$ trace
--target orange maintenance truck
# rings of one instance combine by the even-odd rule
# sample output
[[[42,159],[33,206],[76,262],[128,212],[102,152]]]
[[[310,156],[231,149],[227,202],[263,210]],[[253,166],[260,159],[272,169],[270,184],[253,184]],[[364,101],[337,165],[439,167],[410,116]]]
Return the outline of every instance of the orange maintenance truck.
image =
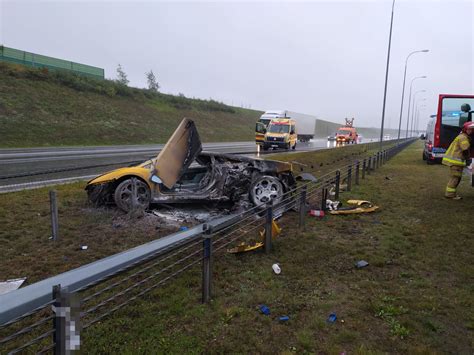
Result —
[[[358,140],[358,135],[356,130],[353,126],[353,124],[354,118],[351,119],[345,118],[346,123],[345,126],[341,126],[336,133],[336,142],[339,143],[349,143],[356,144]]]

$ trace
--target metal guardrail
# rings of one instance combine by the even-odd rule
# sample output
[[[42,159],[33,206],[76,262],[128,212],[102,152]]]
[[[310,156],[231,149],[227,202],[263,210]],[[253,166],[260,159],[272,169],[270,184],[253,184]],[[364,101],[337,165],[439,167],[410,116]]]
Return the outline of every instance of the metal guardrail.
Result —
[[[343,181],[347,191],[351,190],[353,184],[357,184],[416,139],[395,141],[393,146],[334,170],[320,177],[318,182],[306,182],[285,193],[277,204],[253,208],[241,214],[222,217],[209,222],[106,258],[0,296],[0,353],[4,349],[10,353],[22,352],[26,349],[40,353],[52,351],[59,354],[79,348],[81,328],[86,329],[116,311],[133,302],[147,293],[162,286],[182,273],[200,264],[202,268],[202,301],[207,302],[212,298],[212,260],[223,254],[228,246],[258,231],[262,232],[265,252],[270,253],[272,249],[272,221],[290,210],[298,212],[299,227],[304,228],[308,204],[325,210],[329,189],[334,189],[335,200],[339,198],[340,188]],[[380,145],[380,141],[369,144]]]

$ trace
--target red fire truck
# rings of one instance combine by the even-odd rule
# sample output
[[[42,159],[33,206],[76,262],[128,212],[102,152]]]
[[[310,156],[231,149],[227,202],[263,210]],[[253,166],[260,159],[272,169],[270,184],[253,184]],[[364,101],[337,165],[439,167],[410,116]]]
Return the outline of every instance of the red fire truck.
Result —
[[[428,122],[425,145],[423,153],[423,158],[428,163],[441,162],[445,152],[455,137],[459,134],[464,123],[468,121],[472,121],[472,115],[474,107],[474,95],[439,94],[437,115]],[[471,157],[474,157],[474,149],[471,147]]]

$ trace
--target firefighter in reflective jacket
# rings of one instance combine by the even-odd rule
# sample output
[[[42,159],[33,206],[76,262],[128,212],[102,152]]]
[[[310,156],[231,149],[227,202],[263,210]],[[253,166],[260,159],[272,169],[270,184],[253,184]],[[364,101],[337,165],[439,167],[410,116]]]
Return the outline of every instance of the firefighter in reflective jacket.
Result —
[[[466,165],[466,161],[470,159],[470,153],[471,139],[470,135],[474,133],[474,122],[466,122],[463,126],[462,131],[453,141],[449,147],[441,163],[450,167],[450,179],[446,188],[445,197],[457,200],[462,198],[456,194],[456,190],[461,180],[463,170]]]

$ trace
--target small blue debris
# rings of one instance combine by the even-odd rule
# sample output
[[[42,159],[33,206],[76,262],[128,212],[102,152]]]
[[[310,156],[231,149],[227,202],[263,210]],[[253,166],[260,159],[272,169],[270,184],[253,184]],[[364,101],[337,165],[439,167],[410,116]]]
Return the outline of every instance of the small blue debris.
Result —
[[[179,230],[181,231],[185,231],[188,230],[188,227],[184,226],[181,226]]]
[[[281,322],[285,322],[289,320],[289,316],[281,316],[280,318],[279,316],[279,321]]]
[[[261,305],[260,304],[259,309],[263,314],[268,315],[270,314],[270,309],[265,305]]]
[[[327,322],[332,323],[334,323],[337,319],[337,315],[335,313],[331,313],[333,314],[330,314],[327,320]]]

